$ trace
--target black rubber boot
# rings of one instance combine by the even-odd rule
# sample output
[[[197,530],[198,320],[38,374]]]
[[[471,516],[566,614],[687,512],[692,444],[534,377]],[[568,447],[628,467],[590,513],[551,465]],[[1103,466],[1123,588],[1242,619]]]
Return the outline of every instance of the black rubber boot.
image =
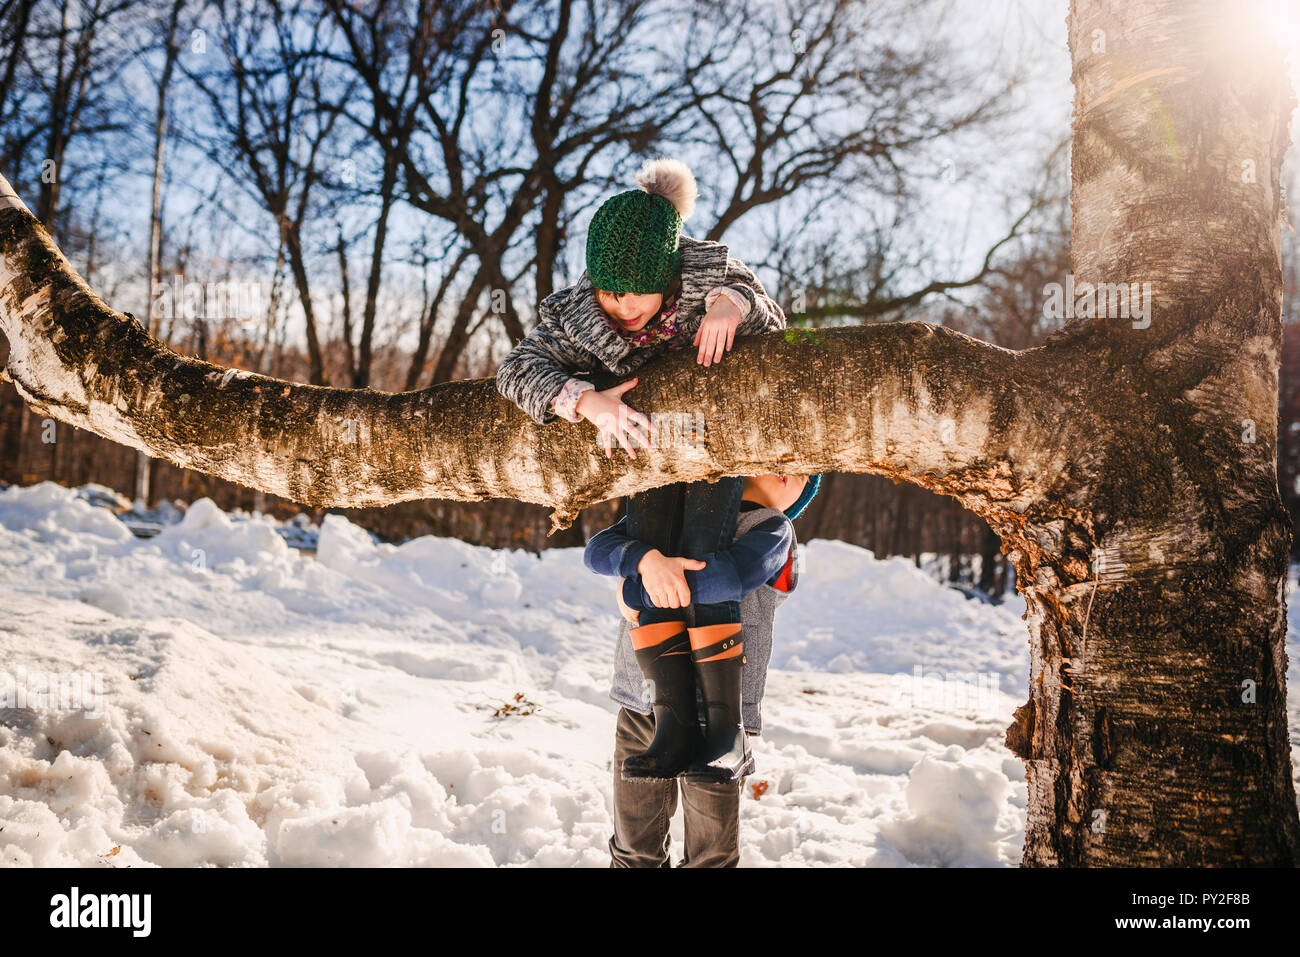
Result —
[[[684,773],[685,779],[700,783],[733,783],[754,772],[755,765],[744,730],[741,702],[741,680],[744,662],[744,653],[728,658],[706,660],[742,641],[739,629],[726,636],[727,626],[710,626],[704,629],[691,629],[692,643],[696,647],[692,654],[696,675],[706,706],[706,731],[698,752]],[[722,640],[712,641],[720,634],[724,634]]]
[[[659,628],[671,635],[657,644],[635,650],[636,658],[645,678],[653,687],[654,738],[645,752],[626,757],[621,768],[623,778],[630,780],[656,780],[673,779],[685,769],[695,755],[702,739],[696,693],[695,670],[691,660],[689,639],[683,623],[666,623],[662,625],[648,625],[643,628]],[[674,625],[679,629],[674,635],[668,625]]]

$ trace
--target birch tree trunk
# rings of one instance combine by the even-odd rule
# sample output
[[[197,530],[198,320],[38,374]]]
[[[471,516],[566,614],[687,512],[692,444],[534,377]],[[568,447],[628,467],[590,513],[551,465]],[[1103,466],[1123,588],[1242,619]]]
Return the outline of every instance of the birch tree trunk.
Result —
[[[1061,498],[1077,507],[1033,535],[1030,556],[1011,546],[1029,605],[1032,691],[1007,740],[1028,762],[1029,798],[1025,864],[1146,865],[1296,864],[1300,846],[1286,722],[1285,577],[1291,529],[1276,483],[1277,374],[1281,345],[1280,176],[1293,100],[1279,50],[1255,19],[1260,6],[1203,0],[1072,0],[1069,30],[1075,87],[1071,266],[1076,282],[1151,289],[1151,316],[1077,320],[1043,347],[1046,352],[1074,351],[1082,360],[1061,386],[1074,413],[1099,422],[1095,440],[1080,450]]]
[[[41,225],[0,180],[0,324],[12,344],[7,372],[33,409],[176,463],[310,505],[364,506],[428,497],[468,500],[502,497],[549,505],[560,528],[584,505],[676,481],[765,472],[872,472],[952,496],[996,530],[1027,601],[1032,693],[1007,734],[1008,746],[1026,760],[1030,799],[1024,861],[1030,865],[1295,865],[1300,839],[1285,720],[1284,583],[1290,528],[1276,481],[1276,396],[1280,337],[1279,178],[1291,102],[1279,51],[1234,8],[1211,0],[1075,0],[1069,24],[1075,79],[1074,238],[1070,302],[1082,311],[1043,346],[1016,353],[923,322],[744,338],[722,365],[703,370],[679,352],[643,370],[632,404],[660,419],[661,443],[634,461],[604,458],[586,423],[538,426],[498,396],[491,380],[456,381],[401,395],[295,384],[175,355],[133,321],[104,305],[68,265]]]

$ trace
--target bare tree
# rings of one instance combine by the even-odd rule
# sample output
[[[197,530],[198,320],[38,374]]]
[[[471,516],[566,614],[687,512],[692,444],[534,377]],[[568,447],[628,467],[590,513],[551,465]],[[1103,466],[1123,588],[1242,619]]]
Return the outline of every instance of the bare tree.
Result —
[[[228,167],[243,171],[234,181],[246,184],[274,220],[294,281],[303,315],[313,383],[326,383],[327,373],[315,309],[304,238],[316,189],[324,178],[324,155],[339,115],[327,91],[321,54],[324,45],[323,26],[319,19],[305,21],[293,9],[275,0],[259,5],[220,2],[221,43],[226,62],[218,69],[188,74],[210,103],[212,118],[223,134]]]
[[[1288,220],[1282,231],[1283,293],[1283,350],[1279,381],[1278,465],[1280,491],[1294,522],[1300,521],[1300,230],[1300,211],[1295,197],[1300,196],[1300,165],[1293,159],[1287,170]],[[1300,557],[1300,541],[1292,540],[1292,557]]]
[[[5,51],[3,69],[0,73],[0,125],[4,125],[9,107],[10,95],[14,88],[19,63],[24,55],[26,42],[31,24],[31,15],[35,6],[35,0],[5,0],[0,5],[0,41]]]
[[[178,36],[181,14],[186,0],[173,0],[165,22],[162,45],[163,61],[157,84],[157,97],[155,110],[149,241],[147,261],[147,306],[144,314],[148,316],[149,328],[153,335],[159,335],[160,319],[153,308],[153,295],[161,281],[163,189],[168,112],[168,96],[175,67],[180,51]],[[137,454],[134,497],[137,502],[147,505],[150,489],[150,458],[142,452]]]
[[[434,330],[440,311],[469,255],[468,249],[463,246],[453,260],[451,244],[444,248],[440,262],[446,263],[451,260],[450,265],[445,268],[435,290],[429,291],[429,277],[430,261],[425,243],[428,239],[422,238],[418,256],[422,280],[422,304],[417,333],[417,341],[409,363],[404,386],[406,390],[416,389],[424,377]]]
[[[341,223],[338,232],[338,240],[335,251],[338,259],[341,282],[344,348],[349,381],[355,389],[370,386],[373,352],[373,344],[389,220],[396,198],[397,176],[397,160],[390,154],[385,154],[377,197],[380,207],[371,228],[369,265],[359,330],[355,325],[350,285],[349,243]]]
[[[112,71],[102,53],[105,40],[111,38],[114,30],[113,18],[127,7],[127,3],[99,0],[83,3],[60,0],[57,26],[52,31],[53,56],[49,67],[44,124],[45,154],[41,166],[38,212],[47,227],[52,228],[58,211],[65,161],[70,144],[75,137],[114,128],[118,125],[106,117],[101,109],[93,121],[89,120],[101,106],[102,88]],[[32,80],[45,74],[44,70],[33,71]]]
[[[669,4],[633,1],[531,0],[493,5],[390,0],[364,6],[327,0],[344,50],[328,54],[357,75],[367,97],[340,107],[381,151],[386,178],[396,158],[405,203],[452,226],[469,252],[475,267],[439,349],[431,381],[447,381],[459,366],[484,295],[491,293],[509,342],[524,335],[517,286],[531,272],[535,302],[552,293],[571,223],[603,193],[627,180],[628,167],[659,145],[700,153],[702,174],[723,187],[706,235],[716,239],[745,215],[818,185],[855,183],[860,190],[903,193],[903,168],[920,148],[997,119],[1005,91],[974,97],[965,95],[964,79],[937,40],[913,52],[888,44],[889,27],[934,6],[927,0],[874,0],[865,14],[849,0],[828,0],[762,17],[739,3]],[[971,277],[931,282],[903,305],[940,291],[979,284],[989,275],[987,267]]]
[[[719,239],[745,215],[814,186],[845,185],[861,193],[901,196],[926,168],[921,149],[1004,117],[1014,77],[1006,77],[989,93],[979,93],[977,81],[994,75],[986,64],[980,74],[962,68],[948,43],[936,35],[916,42],[929,24],[940,20],[943,5],[927,0],[817,0],[760,5],[730,2],[686,6],[679,33],[687,50],[681,81],[691,92],[686,140],[704,154],[722,157],[718,179],[730,185],[716,191],[715,219],[704,238]],[[731,40],[726,55],[691,57],[691,47],[719,34]]]
[[[491,290],[502,308],[496,314],[511,341],[521,339],[525,330],[511,291],[522,276],[533,273],[539,298],[552,292],[554,263],[563,240],[566,198],[593,178],[592,167],[602,155],[644,151],[654,143],[683,96],[673,75],[626,67],[660,17],[645,0],[610,3],[542,0],[486,6],[470,2],[446,4],[387,0],[365,8],[327,0],[347,48],[346,62],[368,91],[367,113],[352,112],[358,125],[373,130],[379,147],[397,159],[406,203],[453,226],[475,260],[475,268],[433,369],[433,382],[449,380],[467,346],[481,297]],[[523,265],[507,264],[513,253]]]

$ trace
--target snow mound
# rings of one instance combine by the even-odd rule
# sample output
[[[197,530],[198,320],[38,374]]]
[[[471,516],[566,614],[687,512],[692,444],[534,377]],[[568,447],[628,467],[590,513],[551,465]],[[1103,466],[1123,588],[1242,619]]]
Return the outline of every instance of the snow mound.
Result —
[[[388,546],[337,515],[322,522],[315,560],[288,546],[274,521],[234,516],[200,500],[151,539],[136,539],[111,511],[50,484],[0,491],[0,864],[15,866],[607,866],[615,705],[607,698],[617,622],[612,585],[585,572],[579,550],[495,551],[433,536]],[[1015,605],[990,606],[940,586],[903,560],[877,561],[867,550],[816,540],[805,547],[802,585],[780,611],[755,774],[743,791],[742,866],[1011,866],[1019,861],[1026,805],[1024,767],[1000,741],[1026,685],[1026,636]],[[1292,687],[1300,683],[1300,644],[1294,626],[1288,636]],[[672,824],[673,847],[682,846],[680,815]]]

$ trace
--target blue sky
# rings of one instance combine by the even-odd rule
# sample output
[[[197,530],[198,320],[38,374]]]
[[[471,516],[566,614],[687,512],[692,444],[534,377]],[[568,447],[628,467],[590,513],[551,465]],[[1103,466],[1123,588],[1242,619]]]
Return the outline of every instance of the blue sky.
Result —
[[[1008,76],[1016,76],[1012,117],[989,133],[953,139],[915,161],[923,165],[922,214],[906,226],[926,265],[904,277],[909,282],[963,276],[975,270],[989,246],[1019,214],[1028,183],[1037,181],[1045,158],[1069,134],[1073,90],[1070,81],[1070,55],[1066,44],[1066,0],[949,0],[939,5],[934,21],[915,24],[918,36],[948,35],[989,92],[1002,88]],[[260,243],[267,252],[274,252],[273,231],[266,215],[250,206],[248,216],[190,215],[195,224],[195,248],[213,259],[237,258],[241,251]],[[141,262],[119,264],[123,285],[118,308],[139,310],[144,285],[131,276],[142,276],[148,181],[142,175],[139,197],[105,197],[105,214],[111,213],[131,236],[140,237]],[[759,210],[740,220],[724,238],[742,258],[761,262],[770,247],[771,236],[799,225],[800,210],[783,206],[780,210]],[[212,183],[212,172],[186,162],[182,150],[174,151],[166,206],[173,236],[184,235],[188,215]],[[1288,53],[1293,80],[1300,80],[1300,0],[1264,0],[1274,31]],[[407,292],[418,292],[418,277],[397,264],[385,272],[385,290],[395,301]],[[422,227],[425,215],[400,207],[394,221],[394,253]],[[843,229],[849,238],[865,216],[878,211],[858,208],[836,209],[818,228]],[[567,252],[570,274],[581,268],[582,239],[590,209],[579,220]],[[400,303],[386,308],[377,339],[381,343],[396,333]],[[321,263],[321,285],[334,285],[332,256]],[[364,247],[358,247],[355,285],[363,281]],[[140,83],[142,102],[148,102],[146,78],[127,78]],[[516,304],[527,315],[532,310],[522,293]]]

